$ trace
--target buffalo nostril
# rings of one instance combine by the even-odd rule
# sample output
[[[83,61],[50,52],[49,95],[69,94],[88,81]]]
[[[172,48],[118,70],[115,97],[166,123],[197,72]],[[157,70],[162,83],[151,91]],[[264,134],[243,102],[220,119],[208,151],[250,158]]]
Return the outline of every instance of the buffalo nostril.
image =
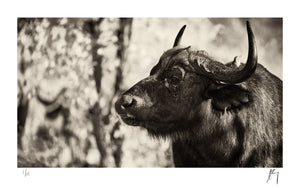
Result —
[[[124,108],[128,108],[134,105],[136,101],[135,100],[132,96],[126,95],[125,96],[124,94],[123,99],[121,106]]]

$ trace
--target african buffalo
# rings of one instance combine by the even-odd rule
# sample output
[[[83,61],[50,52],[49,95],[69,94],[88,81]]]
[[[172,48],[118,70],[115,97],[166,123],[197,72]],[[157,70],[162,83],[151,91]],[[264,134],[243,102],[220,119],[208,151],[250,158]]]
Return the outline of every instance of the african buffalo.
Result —
[[[247,21],[248,42],[249,46],[247,62],[238,66],[236,57],[232,62],[225,64],[216,61],[204,51],[193,50],[189,47],[180,46],[180,42],[185,26],[181,28],[175,40],[173,48],[166,51],[160,58],[158,64],[154,66],[148,77],[142,80],[124,93],[117,101],[115,105],[116,110],[124,122],[129,125],[145,127],[150,135],[159,138],[168,138],[172,141],[173,158],[176,167],[282,167],[282,81],[257,62],[257,50],[254,35],[249,22]]]

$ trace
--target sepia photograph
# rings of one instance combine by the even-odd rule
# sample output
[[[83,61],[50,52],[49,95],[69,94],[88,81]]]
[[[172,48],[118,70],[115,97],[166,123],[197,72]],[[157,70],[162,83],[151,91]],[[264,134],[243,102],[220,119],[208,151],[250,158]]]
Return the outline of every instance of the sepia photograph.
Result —
[[[283,17],[236,17],[232,18],[190,17],[86,17],[79,18],[69,17],[17,17],[17,159],[16,163],[18,168],[54,167],[59,168],[73,167],[88,168],[180,168],[184,167],[205,168],[258,168],[284,168],[283,159],[283,80]]]
[[[299,144],[298,85],[299,64],[299,30],[297,4],[293,2],[252,0],[243,2],[235,0],[221,1],[217,0],[203,1],[152,0],[148,1],[129,0],[125,1],[118,0],[102,1],[89,0],[72,2],[58,0],[46,1],[30,0],[24,1],[14,0],[1,3],[1,80],[1,121],[0,142],[1,154],[0,187],[45,188],[61,187],[174,188],[229,187],[233,188],[274,187],[297,187],[300,152],[297,148]]]

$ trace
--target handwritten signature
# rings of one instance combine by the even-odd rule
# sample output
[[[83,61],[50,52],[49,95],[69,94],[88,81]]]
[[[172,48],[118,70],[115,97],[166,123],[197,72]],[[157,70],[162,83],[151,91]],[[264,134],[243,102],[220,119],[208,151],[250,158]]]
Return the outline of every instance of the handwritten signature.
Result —
[[[30,171],[29,171],[26,169],[25,168],[22,172],[22,174],[23,174],[25,178],[30,176]]]
[[[278,184],[279,175],[279,171],[275,172],[275,169],[270,169],[267,181],[266,183],[270,183],[269,182],[275,174],[277,176],[276,179],[276,184]]]

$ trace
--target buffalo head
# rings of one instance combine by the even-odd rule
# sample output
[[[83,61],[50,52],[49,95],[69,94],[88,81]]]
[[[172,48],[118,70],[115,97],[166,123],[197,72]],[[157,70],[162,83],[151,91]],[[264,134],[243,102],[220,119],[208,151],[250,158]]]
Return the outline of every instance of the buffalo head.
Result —
[[[193,51],[188,47],[181,46],[180,41],[183,33],[186,26],[183,26],[176,37],[173,48],[166,51],[160,58],[159,62],[152,69],[149,76],[139,82],[123,94],[116,103],[116,109],[124,122],[130,125],[144,127],[151,133],[162,135],[183,130],[194,125],[198,118],[199,111],[203,110],[201,104],[219,94],[215,92],[219,88],[245,81],[252,75],[256,68],[257,62],[257,55],[254,36],[249,23],[247,21],[247,26],[249,46],[248,59],[244,67],[240,69],[232,66],[228,66],[216,61],[203,51]],[[243,93],[234,100],[224,101],[220,98],[215,97],[214,105],[217,110],[228,110],[239,106],[244,102],[248,101],[246,93]]]

